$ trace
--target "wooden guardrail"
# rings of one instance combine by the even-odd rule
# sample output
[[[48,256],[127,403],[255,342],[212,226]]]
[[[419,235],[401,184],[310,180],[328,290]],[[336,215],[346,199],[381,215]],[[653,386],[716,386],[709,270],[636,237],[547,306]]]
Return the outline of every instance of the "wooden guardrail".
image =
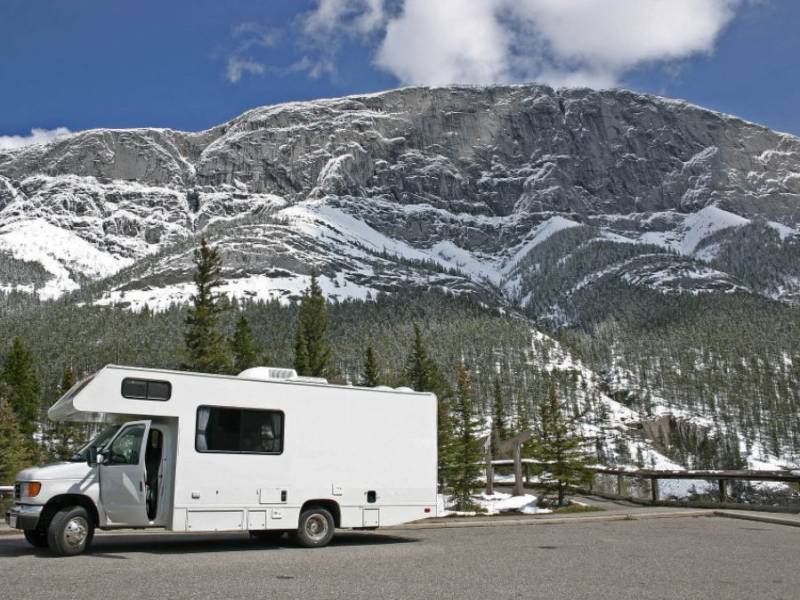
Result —
[[[724,504],[729,498],[728,491],[728,483],[732,481],[754,481],[792,483],[800,484],[800,470],[671,470],[629,469],[597,466],[588,468],[595,474],[615,476],[617,496],[624,497],[624,478],[631,478],[650,482],[650,502],[655,503],[662,501],[659,494],[659,480],[693,480],[716,481],[719,501]],[[487,482],[493,478],[494,467],[513,466],[515,477],[514,485],[515,493],[523,488],[523,484],[530,484],[529,466],[543,464],[533,459],[523,459],[516,461],[508,459],[505,460],[491,460],[491,474],[487,473]],[[590,483],[588,491],[593,494],[597,492]]]
[[[800,470],[790,471],[744,470],[654,470],[644,469],[632,470],[617,468],[593,467],[589,469],[598,474],[613,475],[617,477],[617,491],[619,496],[623,496],[623,477],[630,477],[649,481],[651,489],[651,503],[659,502],[659,480],[695,480],[716,481],[720,503],[728,500],[727,486],[728,481],[758,481],[792,483],[800,483]]]

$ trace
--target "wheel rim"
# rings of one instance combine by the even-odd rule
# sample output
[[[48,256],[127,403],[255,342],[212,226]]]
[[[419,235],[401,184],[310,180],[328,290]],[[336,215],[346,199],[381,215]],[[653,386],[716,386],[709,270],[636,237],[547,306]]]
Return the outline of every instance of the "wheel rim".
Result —
[[[88,522],[82,517],[73,517],[66,525],[64,529],[63,538],[64,542],[71,548],[77,548],[83,545],[87,538],[89,529]]]
[[[318,541],[324,539],[328,532],[329,526],[327,519],[320,514],[314,514],[309,516],[305,524],[305,531],[308,537],[315,541]]]

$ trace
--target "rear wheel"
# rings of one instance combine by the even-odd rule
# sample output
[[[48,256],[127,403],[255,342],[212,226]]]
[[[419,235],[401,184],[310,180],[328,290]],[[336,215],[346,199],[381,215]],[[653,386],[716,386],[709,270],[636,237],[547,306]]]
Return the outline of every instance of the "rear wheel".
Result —
[[[313,507],[306,510],[300,515],[299,526],[297,531],[294,535],[295,539],[299,545],[309,548],[320,547],[327,545],[334,535],[334,520],[330,512],[323,508],[317,507]]]
[[[94,523],[85,508],[78,506],[63,508],[54,515],[48,527],[47,540],[50,550],[55,554],[63,556],[77,555],[83,552],[91,542],[94,534]]]
[[[48,546],[47,533],[46,531],[37,529],[31,529],[29,530],[24,530],[24,535],[26,540],[33,546],[37,548],[44,548]]]

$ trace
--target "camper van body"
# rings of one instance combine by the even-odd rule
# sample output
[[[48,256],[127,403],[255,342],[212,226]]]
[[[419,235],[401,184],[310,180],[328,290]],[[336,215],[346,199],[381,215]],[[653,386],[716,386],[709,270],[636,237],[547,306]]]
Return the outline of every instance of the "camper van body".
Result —
[[[237,377],[109,365],[73,386],[47,413],[52,420],[93,422],[108,425],[108,435],[74,461],[21,471],[15,486],[17,502],[6,517],[12,526],[25,530],[30,542],[47,538],[47,525],[57,511],[82,505],[94,526],[104,529],[158,527],[181,532],[243,531],[258,532],[297,531],[309,506],[326,509],[338,528],[376,528],[435,516],[437,499],[436,398],[432,394],[401,390],[331,385],[297,378],[265,379],[266,368],[250,370]]]

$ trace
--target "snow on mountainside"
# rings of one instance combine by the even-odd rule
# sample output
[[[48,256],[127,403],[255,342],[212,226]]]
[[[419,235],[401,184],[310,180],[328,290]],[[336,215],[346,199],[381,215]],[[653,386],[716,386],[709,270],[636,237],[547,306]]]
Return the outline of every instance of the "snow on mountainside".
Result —
[[[78,301],[156,310],[187,301],[191,293],[192,250],[202,234],[221,248],[225,264],[223,292],[239,298],[289,301],[305,289],[312,268],[320,269],[322,289],[332,299],[361,298],[410,286],[447,289],[562,325],[578,318],[570,301],[612,279],[667,294],[747,292],[789,302],[800,301],[800,139],[681,102],[624,91],[596,91],[522,85],[489,87],[408,88],[378,94],[260,107],[205,132],[190,133],[161,129],[93,130],[13,151],[0,151],[0,292],[16,290],[48,299],[76,291]],[[685,431],[711,430],[709,420],[653,397],[653,414],[640,414],[614,399],[614,385],[637,388],[634,376],[621,370],[603,380],[550,339],[535,333],[530,359],[548,369],[571,373],[586,385],[576,403],[588,409],[584,432],[604,438],[614,461],[635,457],[648,466],[671,467],[662,433],[677,420]],[[782,464],[751,439],[746,454],[753,464]],[[647,435],[631,434],[649,426]]]
[[[245,297],[290,297],[302,287],[312,264],[321,268],[333,295],[352,298],[402,285],[445,286],[520,308],[536,304],[542,277],[552,278],[554,256],[575,272],[538,313],[558,313],[559,299],[608,276],[668,293],[746,290],[788,300],[799,297],[800,266],[788,264],[766,284],[753,285],[716,261],[734,231],[765,224],[778,235],[778,247],[797,245],[800,193],[800,140],[743,121],[679,102],[622,91],[557,90],[533,85],[483,88],[409,88],[378,94],[256,108],[207,132],[187,133],[160,129],[94,130],[0,155],[0,286],[51,297],[125,270],[107,284],[98,302],[159,306],[187,299],[188,265],[187,241],[205,233],[224,249],[230,293]]]

